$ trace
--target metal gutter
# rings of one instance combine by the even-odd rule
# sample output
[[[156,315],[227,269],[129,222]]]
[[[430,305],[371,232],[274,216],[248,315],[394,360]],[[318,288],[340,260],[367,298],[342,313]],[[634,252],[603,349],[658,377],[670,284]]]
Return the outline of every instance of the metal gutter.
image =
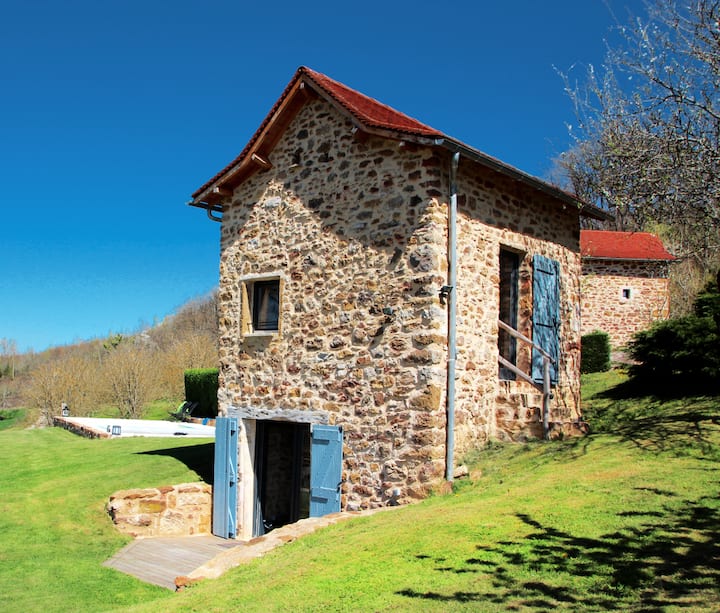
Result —
[[[224,209],[222,205],[218,204],[210,204],[206,202],[202,201],[197,202],[193,200],[191,200],[186,203],[187,205],[206,210],[208,218],[214,221],[218,222],[222,222],[222,217],[215,216],[213,213],[217,213],[222,214]]]
[[[457,345],[456,337],[457,293],[456,289],[457,281],[457,173],[460,156],[460,151],[455,151],[452,157],[450,173],[450,197],[448,215],[448,281],[443,293],[447,296],[448,314],[448,343],[446,405],[447,420],[446,425],[446,481],[452,482],[454,477],[454,438],[455,416],[455,388]]]

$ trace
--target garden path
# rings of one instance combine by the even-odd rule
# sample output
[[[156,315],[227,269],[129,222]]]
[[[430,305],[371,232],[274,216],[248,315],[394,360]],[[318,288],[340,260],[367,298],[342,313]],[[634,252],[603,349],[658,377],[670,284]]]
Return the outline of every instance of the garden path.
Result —
[[[230,568],[249,562],[273,549],[328,525],[349,519],[371,515],[378,512],[402,507],[384,507],[376,509],[354,512],[340,512],[320,517],[304,519],[275,529],[267,534],[248,541],[224,539],[210,535],[179,537],[155,537],[138,539],[128,544],[103,565],[133,576],[143,581],[174,590],[201,579],[218,577]]]

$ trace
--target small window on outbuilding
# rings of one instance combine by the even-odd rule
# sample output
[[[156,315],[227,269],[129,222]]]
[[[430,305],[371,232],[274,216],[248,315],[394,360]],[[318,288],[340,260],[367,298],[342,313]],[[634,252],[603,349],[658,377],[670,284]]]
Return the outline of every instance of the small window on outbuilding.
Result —
[[[622,299],[625,300],[629,300],[631,297],[631,288],[623,288],[621,294]]]
[[[259,278],[257,279],[247,280],[242,283],[242,310],[241,325],[243,335],[257,334],[280,333],[281,278]]]

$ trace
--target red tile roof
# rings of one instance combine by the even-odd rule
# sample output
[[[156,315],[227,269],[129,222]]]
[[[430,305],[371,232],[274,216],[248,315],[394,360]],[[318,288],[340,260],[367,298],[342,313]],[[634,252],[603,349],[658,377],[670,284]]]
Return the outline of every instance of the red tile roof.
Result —
[[[582,230],[580,238],[581,251],[582,257],[593,258],[643,260],[672,260],[677,259],[667,251],[658,237],[652,234],[643,232],[627,232],[592,230]]]
[[[262,137],[266,129],[292,96],[298,92],[298,82],[310,82],[310,87],[321,94],[325,94],[346,110],[364,127],[390,131],[403,135],[416,136],[428,138],[447,138],[444,134],[414,119],[311,69],[301,65],[297,70],[283,92],[244,149],[234,160],[193,193],[193,198],[199,196],[221,178],[243,162]]]
[[[241,153],[228,165],[192,194],[194,203],[212,206],[222,199],[221,192],[231,190],[258,169],[256,163],[266,167],[270,162],[268,156],[284,129],[306,101],[308,95],[317,95],[329,101],[341,112],[346,112],[360,130],[401,140],[407,139],[426,144],[442,146],[453,152],[461,152],[467,158],[548,194],[564,203],[577,207],[585,215],[599,219],[612,219],[611,215],[593,206],[579,202],[576,197],[466,145],[425,124],[309,68],[301,66]]]
[[[362,123],[366,126],[419,136],[435,138],[448,138],[444,134],[398,111],[344,85],[322,74],[301,66],[295,76],[303,75],[307,76]]]

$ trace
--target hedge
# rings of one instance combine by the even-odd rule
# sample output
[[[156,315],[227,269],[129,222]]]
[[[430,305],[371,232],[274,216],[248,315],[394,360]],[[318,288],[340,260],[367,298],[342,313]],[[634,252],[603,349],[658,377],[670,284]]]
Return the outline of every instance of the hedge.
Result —
[[[607,333],[600,331],[595,331],[581,337],[581,373],[587,373],[602,372],[610,369],[610,348],[609,337]]]
[[[185,400],[192,402],[199,402],[198,406],[193,412],[193,416],[198,417],[216,417],[218,413],[218,403],[217,399],[218,391],[218,368],[205,368],[203,369],[189,369],[184,371],[185,395]]]

